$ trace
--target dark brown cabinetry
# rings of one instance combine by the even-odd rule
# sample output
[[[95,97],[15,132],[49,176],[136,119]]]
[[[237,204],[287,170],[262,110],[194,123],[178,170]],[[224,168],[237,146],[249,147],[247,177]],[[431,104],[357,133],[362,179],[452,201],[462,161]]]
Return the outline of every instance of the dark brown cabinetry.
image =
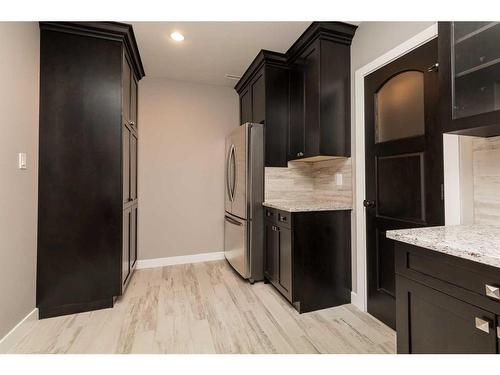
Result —
[[[351,284],[350,213],[350,211],[287,212],[270,208],[265,208],[265,254],[264,275],[267,281],[273,284],[295,307],[301,313],[344,304],[350,302]]]
[[[444,132],[466,135],[487,137],[500,135],[500,22],[439,22],[439,66],[442,122]]]
[[[40,98],[38,236],[37,263],[37,304],[41,318],[113,306],[114,297],[119,296],[130,278],[137,255],[137,105],[137,83],[144,75],[131,25],[111,22],[42,22],[40,26]]]
[[[350,156],[350,45],[357,26],[336,22],[314,22],[299,38],[284,55],[264,50],[258,55],[235,87],[240,97],[240,118],[241,124],[248,121],[264,123],[266,127],[266,166],[287,167],[287,161],[304,158],[326,158],[336,156]]]
[[[278,224],[273,216],[277,215],[279,220],[280,217],[290,217],[290,214],[268,209],[266,210],[265,231],[265,238],[266,250],[264,274],[267,280],[271,282],[290,302],[293,302],[292,295],[292,250],[291,229],[282,224]]]
[[[122,290],[126,286],[135,267],[135,262],[137,258],[137,248],[136,244],[137,234],[137,211],[138,207],[137,182],[138,131],[137,110],[137,81],[127,55],[124,55],[123,62],[123,94],[122,101],[123,105],[122,116],[122,125],[123,147],[122,157],[123,173],[123,212],[124,220],[123,257]]]
[[[500,271],[496,268],[432,251],[396,241],[396,303],[397,307],[396,320],[398,353],[428,353],[432,354],[451,353],[498,353],[498,348],[500,333],[500,299],[493,292],[488,294],[488,290],[497,290],[500,286]]]
[[[312,23],[312,25],[287,52],[292,70],[290,86],[290,106],[291,110],[290,123],[289,147],[288,160],[312,157],[350,156],[350,46],[356,27],[341,23]]]
[[[285,55],[268,51],[262,50],[252,63],[235,87],[240,97],[240,124],[251,122],[265,124],[265,167],[282,167],[287,165],[287,144],[289,85],[289,72],[286,62]]]

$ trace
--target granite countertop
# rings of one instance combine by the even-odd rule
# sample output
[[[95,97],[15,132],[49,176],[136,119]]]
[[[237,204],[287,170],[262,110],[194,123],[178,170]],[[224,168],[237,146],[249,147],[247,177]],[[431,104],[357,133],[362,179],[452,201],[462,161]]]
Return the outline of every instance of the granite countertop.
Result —
[[[301,212],[322,211],[345,210],[350,210],[353,208],[351,206],[346,204],[332,201],[320,200],[302,200],[290,201],[270,200],[263,203],[264,206],[281,210],[289,212]]]
[[[500,268],[500,226],[488,225],[455,225],[453,226],[445,226],[398,230],[387,231],[386,236],[391,239],[403,242],[447,254]]]

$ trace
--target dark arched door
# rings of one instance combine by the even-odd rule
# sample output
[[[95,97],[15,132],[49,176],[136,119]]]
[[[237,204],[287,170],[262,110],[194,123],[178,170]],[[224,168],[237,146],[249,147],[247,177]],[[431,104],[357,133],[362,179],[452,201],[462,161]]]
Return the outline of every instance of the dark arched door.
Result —
[[[437,57],[437,38],[421,46],[365,77],[365,114],[366,216],[368,312],[395,329],[395,296],[394,243],[385,236],[386,230],[409,228],[444,224],[443,179],[442,133],[439,121]]]

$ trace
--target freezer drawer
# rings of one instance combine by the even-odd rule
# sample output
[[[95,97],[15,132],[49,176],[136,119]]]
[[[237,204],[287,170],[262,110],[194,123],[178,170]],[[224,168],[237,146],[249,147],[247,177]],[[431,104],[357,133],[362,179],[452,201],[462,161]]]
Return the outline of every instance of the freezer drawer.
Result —
[[[248,236],[248,224],[246,220],[242,220],[226,213],[224,223],[224,252],[226,258],[232,266],[243,278],[250,278],[249,261]]]

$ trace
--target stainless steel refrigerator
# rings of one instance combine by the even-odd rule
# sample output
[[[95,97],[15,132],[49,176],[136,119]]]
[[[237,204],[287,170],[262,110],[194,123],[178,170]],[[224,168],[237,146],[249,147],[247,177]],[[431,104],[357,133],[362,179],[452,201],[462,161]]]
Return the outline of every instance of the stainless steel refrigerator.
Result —
[[[247,279],[252,283],[263,279],[263,211],[262,204],[264,197],[264,130],[262,124],[245,123],[237,128],[226,137],[225,200],[224,241],[224,249],[225,257],[232,266],[243,278]]]

